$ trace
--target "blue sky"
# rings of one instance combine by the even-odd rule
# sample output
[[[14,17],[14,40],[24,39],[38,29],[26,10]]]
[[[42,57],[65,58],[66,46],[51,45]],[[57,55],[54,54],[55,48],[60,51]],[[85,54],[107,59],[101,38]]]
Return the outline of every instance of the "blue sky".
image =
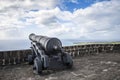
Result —
[[[4,41],[8,40],[15,41],[20,41],[20,40],[25,44],[26,41],[24,42],[22,41],[27,40],[29,44],[29,41],[28,37],[30,33],[34,33],[52,37],[58,37],[58,38],[67,42],[72,41],[76,42],[81,41],[120,41],[120,36],[119,38],[120,30],[120,15],[119,17],[120,11],[120,0],[0,0],[0,40]],[[3,49],[2,45],[7,46],[8,43],[9,45],[9,41],[6,45],[6,42],[0,42],[0,49]],[[15,44],[11,46],[15,46],[18,44]],[[23,46],[24,49],[24,45]]]
[[[67,10],[73,12],[74,10],[82,8],[83,9],[92,5],[93,4],[98,3],[96,2],[109,1],[111,0],[65,0],[64,2],[63,0],[63,4],[65,7],[60,9],[65,10]]]

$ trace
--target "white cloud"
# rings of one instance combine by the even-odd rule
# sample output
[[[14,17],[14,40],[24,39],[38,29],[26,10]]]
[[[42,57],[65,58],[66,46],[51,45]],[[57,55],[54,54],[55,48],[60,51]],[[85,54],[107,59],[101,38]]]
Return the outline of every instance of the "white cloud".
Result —
[[[59,6],[60,0],[40,0],[42,1],[38,0],[0,0],[0,5],[1,5],[0,9],[7,9],[9,8],[13,9],[11,8],[15,9],[16,8],[17,9],[22,8],[27,10],[34,9],[51,9],[57,6],[58,4]]]
[[[70,0],[70,2],[78,4],[80,2],[77,0]]]
[[[118,36],[120,33],[120,15],[119,17],[120,11],[120,2],[119,0],[115,0],[99,2],[96,3],[91,6],[84,9],[79,9],[75,10],[72,14],[70,11],[62,11],[56,6],[59,5],[60,0],[52,0],[46,1],[48,0],[42,0],[41,2],[37,0],[36,1],[28,0],[20,0],[17,2],[19,0],[16,0],[12,3],[8,0],[7,0],[5,2],[0,1],[0,32],[0,39],[6,39],[9,37],[11,37],[11,39],[27,38],[29,33],[35,32],[39,34],[51,36],[56,36],[62,39],[77,39],[82,40],[80,39],[97,40],[115,40],[120,40],[120,39]],[[9,31],[5,31],[4,29],[10,29]],[[16,37],[17,34],[21,36],[22,37]],[[13,32],[15,31],[15,32],[16,35],[13,35]],[[12,29],[17,28],[17,30],[12,30]],[[10,30],[13,31],[11,34]],[[9,5],[4,5],[7,3]],[[78,1],[76,0],[71,0],[74,1]],[[38,10],[39,11],[34,11],[34,10]],[[12,35],[8,35],[9,34],[10,34]]]

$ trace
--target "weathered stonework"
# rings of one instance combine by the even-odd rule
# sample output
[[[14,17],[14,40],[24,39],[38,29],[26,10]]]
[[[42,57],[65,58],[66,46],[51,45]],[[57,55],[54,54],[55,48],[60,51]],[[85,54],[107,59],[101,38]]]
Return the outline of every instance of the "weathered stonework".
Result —
[[[87,45],[81,45],[67,46],[63,47],[64,51],[69,53],[73,58],[79,56],[85,56],[96,55],[100,53],[119,53],[120,51],[120,44],[91,44]],[[0,66],[7,65],[13,65],[22,63],[26,63],[27,62],[27,58],[28,54],[31,54],[31,50],[29,49],[27,50],[22,50],[8,51],[1,51],[0,54]]]

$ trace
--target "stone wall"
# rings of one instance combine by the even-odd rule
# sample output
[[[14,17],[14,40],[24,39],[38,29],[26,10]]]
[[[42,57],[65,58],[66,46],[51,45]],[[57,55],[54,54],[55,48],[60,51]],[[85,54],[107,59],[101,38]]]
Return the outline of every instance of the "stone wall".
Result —
[[[101,53],[115,53],[113,54],[118,53],[120,53],[120,44],[91,44],[87,45],[81,45],[67,46],[63,47],[64,51],[69,53],[73,58],[79,56],[83,56],[87,55],[85,56],[95,55]],[[23,50],[9,51],[1,51],[0,54],[0,66],[9,65],[13,65],[23,63],[27,63],[27,57],[30,53],[31,55],[31,50],[29,49],[27,50]]]

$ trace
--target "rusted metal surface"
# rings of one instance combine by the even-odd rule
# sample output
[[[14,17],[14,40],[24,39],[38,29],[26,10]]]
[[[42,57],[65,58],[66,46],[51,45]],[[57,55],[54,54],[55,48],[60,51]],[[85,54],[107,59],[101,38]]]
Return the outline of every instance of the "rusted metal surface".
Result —
[[[67,46],[63,47],[63,48],[66,52],[70,53],[70,54],[73,58],[79,56],[83,56],[87,55],[87,56],[91,55],[95,55],[101,53],[119,53],[120,51],[120,44],[90,44],[88,45],[81,45]],[[31,54],[31,50],[29,49],[27,50],[23,50],[9,51],[1,51],[0,54],[0,66],[7,65],[13,65],[22,63],[26,63],[27,62],[27,58],[28,54]]]

